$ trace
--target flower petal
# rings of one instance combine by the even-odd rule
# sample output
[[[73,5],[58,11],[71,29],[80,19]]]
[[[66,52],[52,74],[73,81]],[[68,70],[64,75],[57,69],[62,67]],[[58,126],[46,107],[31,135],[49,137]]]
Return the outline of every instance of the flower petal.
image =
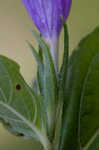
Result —
[[[62,22],[60,16],[64,17],[64,19],[67,19],[68,16],[70,11],[72,0],[22,0],[22,1],[24,4],[32,20],[40,32],[47,40],[50,39],[54,38],[58,38],[60,32],[62,27]]]

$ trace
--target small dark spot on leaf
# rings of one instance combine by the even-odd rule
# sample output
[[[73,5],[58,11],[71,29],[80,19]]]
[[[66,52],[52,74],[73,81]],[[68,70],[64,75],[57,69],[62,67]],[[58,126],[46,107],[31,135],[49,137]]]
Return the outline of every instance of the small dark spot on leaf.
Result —
[[[0,117],[0,120],[3,121],[4,121],[4,119]]]
[[[19,84],[16,85],[16,90],[20,90],[21,89],[21,85]]]
[[[10,127],[10,123],[6,122],[6,125]]]
[[[23,137],[25,135],[22,133],[18,133],[17,137],[18,136]]]

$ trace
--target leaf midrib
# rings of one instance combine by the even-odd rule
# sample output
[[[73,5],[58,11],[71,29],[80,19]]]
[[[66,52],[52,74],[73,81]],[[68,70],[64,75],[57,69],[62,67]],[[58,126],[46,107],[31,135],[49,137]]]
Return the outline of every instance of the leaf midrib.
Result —
[[[88,150],[89,148],[95,140],[97,137],[98,135],[99,137],[99,128],[98,128],[94,135],[92,137],[85,146],[82,150]]]
[[[27,124],[28,127],[32,129],[32,130],[37,136],[38,138],[39,136],[39,140],[42,142],[40,143],[44,143],[44,136],[39,129],[34,126],[36,125],[32,125],[34,124],[29,121],[23,116],[18,112],[15,110],[10,106],[3,102],[0,102],[0,106],[1,105],[13,113],[19,118],[21,119],[19,120],[21,120],[26,124]]]

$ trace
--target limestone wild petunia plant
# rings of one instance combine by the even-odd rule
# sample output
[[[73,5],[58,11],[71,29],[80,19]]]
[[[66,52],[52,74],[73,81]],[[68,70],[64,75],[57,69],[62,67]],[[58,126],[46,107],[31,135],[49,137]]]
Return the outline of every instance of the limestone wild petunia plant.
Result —
[[[20,72],[20,68],[18,64],[12,60],[4,56],[0,55],[0,121],[7,130],[14,135],[28,139],[34,139],[40,142],[45,150],[99,150],[99,26],[94,31],[84,38],[80,42],[76,49],[73,52],[71,56],[69,56],[69,36],[67,26],[67,21],[70,11],[72,3],[72,0],[22,0],[22,4],[23,3],[30,17],[37,28],[39,33],[32,29],[30,30],[36,39],[38,43],[38,50],[35,50],[34,46],[28,41],[27,42],[28,46],[35,58],[37,63],[37,74],[33,81],[33,85],[30,87],[25,81]],[[60,33],[63,26],[64,28],[64,50],[62,62],[60,62],[60,68],[59,65],[58,59],[59,55],[59,41]]]

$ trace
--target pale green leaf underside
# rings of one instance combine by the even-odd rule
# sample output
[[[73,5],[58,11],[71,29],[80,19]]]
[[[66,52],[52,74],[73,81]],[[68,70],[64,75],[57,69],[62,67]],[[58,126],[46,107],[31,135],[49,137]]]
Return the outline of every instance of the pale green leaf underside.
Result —
[[[39,60],[38,57],[41,57],[36,55],[35,54],[34,49],[29,43],[30,48],[31,48],[33,53],[36,58],[38,64],[38,68],[40,77],[40,83],[42,83],[41,88],[42,86],[42,93],[41,93],[43,96],[43,117],[46,118],[45,122],[47,122],[48,134],[52,136],[51,137],[53,136],[53,132],[55,120],[56,115],[57,103],[57,81],[56,74],[52,58],[51,56],[49,47],[47,45],[37,33],[36,31],[32,31],[32,32],[41,48],[44,59],[43,57],[43,68],[42,65]]]
[[[0,119],[4,126],[15,135],[19,135],[21,132],[24,136],[31,137],[35,137],[37,138],[38,133],[41,128],[42,125],[41,124],[42,121],[40,119],[40,112],[38,111],[39,107],[39,99],[37,95],[30,88],[25,82],[21,75],[20,76],[19,67],[16,63],[9,59],[3,56],[0,56]],[[38,130],[37,131],[37,126],[40,129]],[[39,119],[38,117],[39,115]]]

